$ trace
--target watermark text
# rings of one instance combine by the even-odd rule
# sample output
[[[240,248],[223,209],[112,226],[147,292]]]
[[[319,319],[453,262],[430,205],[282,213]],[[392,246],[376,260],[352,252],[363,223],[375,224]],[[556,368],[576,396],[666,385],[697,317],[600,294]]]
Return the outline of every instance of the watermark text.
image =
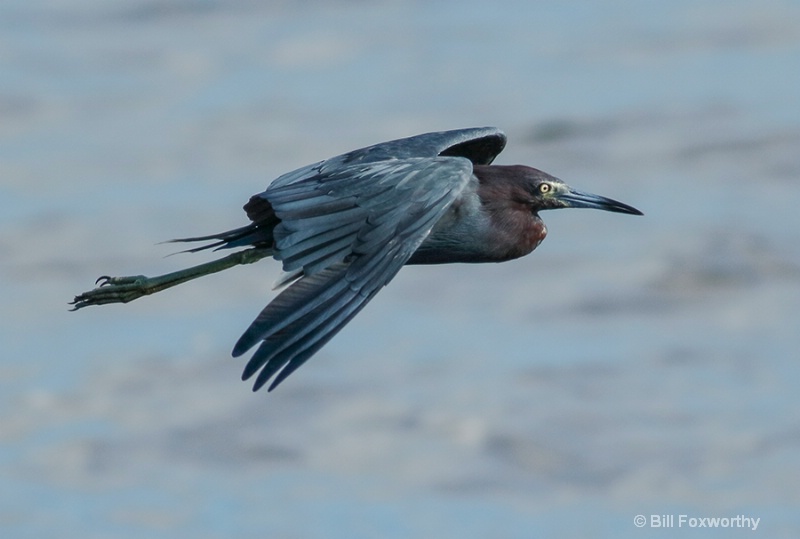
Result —
[[[647,515],[639,514],[634,517],[633,521],[635,526],[641,528],[645,527],[654,528],[745,528],[756,531],[760,523],[760,517],[754,517],[745,515],[725,516],[720,517],[714,516],[696,516],[685,514],[653,514]]]

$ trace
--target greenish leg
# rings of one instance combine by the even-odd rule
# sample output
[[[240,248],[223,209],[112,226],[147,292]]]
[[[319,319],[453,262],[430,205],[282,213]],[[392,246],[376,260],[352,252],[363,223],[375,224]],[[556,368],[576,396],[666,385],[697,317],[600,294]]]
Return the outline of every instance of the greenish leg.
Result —
[[[93,290],[77,295],[71,303],[73,311],[87,306],[114,303],[126,303],[147,295],[155,293],[202,276],[222,271],[238,265],[253,263],[273,254],[272,249],[262,248],[252,248],[236,252],[216,260],[174,272],[154,277],[139,276],[117,277],[102,276],[95,283],[100,285]]]

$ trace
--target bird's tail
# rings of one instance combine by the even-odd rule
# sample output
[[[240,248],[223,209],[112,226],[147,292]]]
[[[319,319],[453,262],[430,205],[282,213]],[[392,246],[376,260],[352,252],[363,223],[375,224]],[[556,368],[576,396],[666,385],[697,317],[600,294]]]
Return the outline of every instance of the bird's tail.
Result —
[[[209,249],[216,250],[243,247],[256,247],[264,249],[272,249],[274,245],[274,238],[273,231],[280,222],[268,200],[261,194],[253,196],[243,208],[252,222],[242,227],[211,235],[174,239],[167,242],[168,243],[213,242],[208,244],[186,250],[181,252],[197,252]]]
[[[193,253],[209,249],[217,250],[241,247],[263,247],[267,248],[272,247],[273,241],[272,229],[264,226],[260,223],[251,223],[249,225],[215,234],[184,238],[180,238],[169,240],[164,243],[181,243],[204,242],[212,242],[207,244],[185,250],[180,252],[189,252]]]

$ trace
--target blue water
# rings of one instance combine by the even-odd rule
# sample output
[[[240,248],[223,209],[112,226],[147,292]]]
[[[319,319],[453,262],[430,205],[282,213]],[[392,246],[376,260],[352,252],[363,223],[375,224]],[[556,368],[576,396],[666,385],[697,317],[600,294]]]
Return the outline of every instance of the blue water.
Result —
[[[715,537],[746,536],[750,530],[660,530],[634,527],[636,514],[761,517],[760,535],[796,538],[800,532],[795,469],[798,451],[800,276],[800,69],[800,4],[791,1],[567,2],[185,2],[180,0],[43,2],[9,1],[0,4],[0,304],[0,486],[0,528],[3,537],[517,537],[640,537],[673,532]],[[253,393],[238,379],[244,361],[228,357],[234,341],[268,300],[280,267],[274,261],[238,268],[130,304],[67,312],[67,302],[100,275],[158,274],[214,256],[177,254],[159,241],[241,226],[244,202],[282,172],[367,144],[420,132],[496,124],[510,136],[499,163],[528,163],[583,189],[617,198],[644,210],[644,218],[584,211],[547,213],[548,238],[531,257],[501,265],[407,268],[338,337],[273,393]]]

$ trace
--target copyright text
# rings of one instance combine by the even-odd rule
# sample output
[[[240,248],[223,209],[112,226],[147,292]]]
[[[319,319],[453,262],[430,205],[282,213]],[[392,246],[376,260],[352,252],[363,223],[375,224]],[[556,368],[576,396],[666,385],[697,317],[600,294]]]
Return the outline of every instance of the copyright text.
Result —
[[[640,514],[635,516],[633,520],[636,527],[663,528],[747,528],[756,532],[760,522],[760,517],[752,517],[744,515],[727,516],[723,517],[695,516],[684,514],[651,514],[647,516]]]

